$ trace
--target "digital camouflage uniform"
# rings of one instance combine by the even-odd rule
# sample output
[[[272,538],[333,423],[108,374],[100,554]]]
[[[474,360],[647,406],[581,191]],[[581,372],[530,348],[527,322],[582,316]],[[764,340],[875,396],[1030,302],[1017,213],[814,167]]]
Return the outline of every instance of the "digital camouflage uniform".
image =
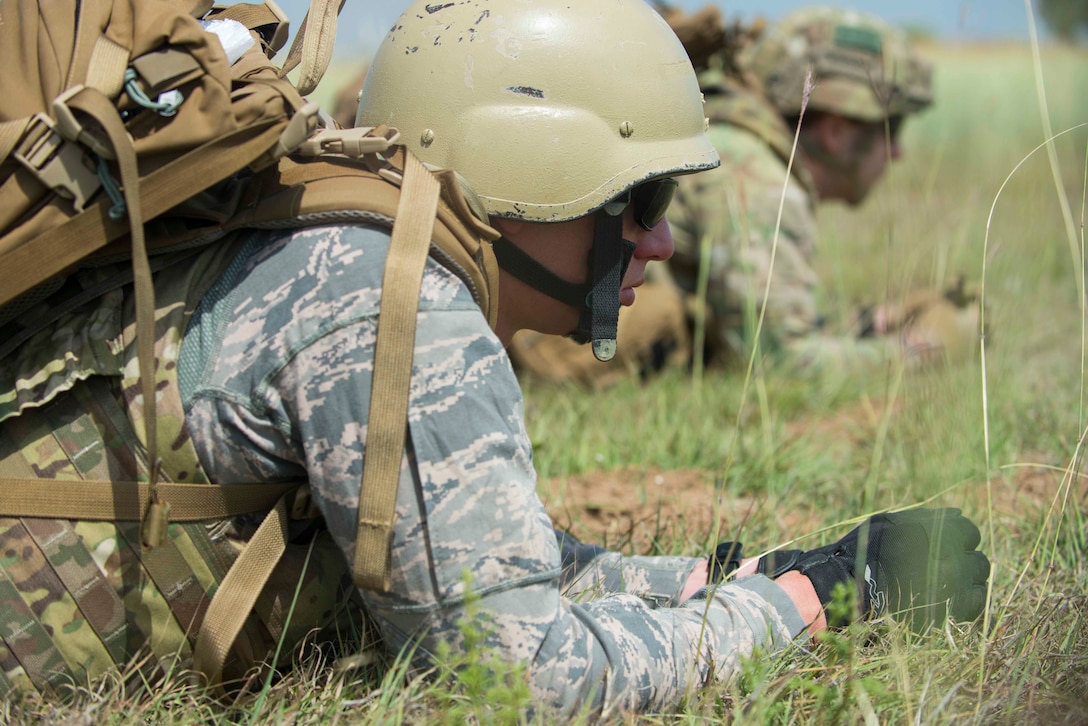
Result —
[[[561,549],[536,490],[531,447],[523,426],[521,395],[505,352],[460,279],[429,260],[421,295],[411,389],[408,445],[401,472],[392,555],[392,588],[388,593],[361,592],[367,611],[379,626],[387,647],[394,650],[418,639],[422,659],[443,639],[459,645],[469,591],[480,597],[474,619],[506,660],[526,664],[535,701],[566,716],[583,709],[644,711],[671,707],[713,672],[718,679],[735,673],[740,658],[758,645],[781,649],[805,627],[788,596],[774,582],[755,575],[676,605],[677,596],[698,559],[682,557],[623,557],[591,547],[563,547],[569,564],[579,552],[580,565],[561,580]],[[308,477],[332,535],[351,562],[366,431],[381,273],[389,238],[385,231],[358,227],[330,227],[255,236],[197,309],[182,349],[180,379],[188,429],[209,477],[224,482]]]

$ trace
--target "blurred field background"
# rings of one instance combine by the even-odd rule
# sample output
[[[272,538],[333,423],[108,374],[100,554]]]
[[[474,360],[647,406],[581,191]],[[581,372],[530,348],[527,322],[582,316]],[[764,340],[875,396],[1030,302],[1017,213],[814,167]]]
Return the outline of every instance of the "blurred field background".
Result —
[[[889,299],[910,288],[949,282],[958,272],[979,283],[984,272],[990,343],[983,361],[933,373],[795,380],[768,366],[753,377],[711,370],[699,380],[676,370],[644,384],[633,380],[599,392],[564,386],[526,386],[526,414],[544,495],[556,499],[576,530],[594,511],[569,498],[572,481],[619,489],[651,510],[671,487],[701,485],[705,494],[660,508],[649,537],[618,539],[626,550],[703,556],[720,539],[742,539],[749,554],[814,531],[799,547],[833,541],[866,513],[924,502],[961,507],[979,524],[994,567],[991,607],[984,624],[915,635],[889,623],[858,625],[783,656],[752,658],[739,680],[694,694],[680,713],[635,719],[639,723],[953,723],[957,724],[1088,723],[1088,530],[1088,496],[1081,453],[1086,423],[1083,256],[1088,128],[1069,132],[1054,141],[1060,189],[1045,148],[1028,156],[1045,138],[1035,75],[1045,78],[1045,107],[1055,134],[1088,121],[1088,55],[1082,47],[1044,47],[1038,68],[1027,45],[928,46],[926,53],[936,64],[936,106],[903,128],[905,155],[859,212],[821,208],[820,272],[827,283],[826,312],[845,316],[854,304]],[[460,673],[459,682],[408,675],[400,666],[335,675],[329,660],[308,651],[303,667],[274,682],[254,685],[258,693],[223,712],[178,680],[134,689],[106,683],[63,708],[0,706],[0,721],[67,723],[518,723],[527,700],[517,672],[498,668],[479,652],[441,664],[439,674]],[[338,59],[315,96],[328,104],[361,63]],[[997,190],[1022,160],[999,199]]]

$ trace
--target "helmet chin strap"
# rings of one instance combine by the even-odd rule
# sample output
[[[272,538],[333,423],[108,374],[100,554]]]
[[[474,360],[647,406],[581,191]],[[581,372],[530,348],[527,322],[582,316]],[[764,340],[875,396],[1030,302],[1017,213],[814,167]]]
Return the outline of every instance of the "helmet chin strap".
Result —
[[[623,224],[621,215],[613,216],[602,210],[597,212],[587,283],[579,284],[563,280],[505,238],[500,238],[492,244],[499,266],[526,284],[550,297],[579,310],[580,318],[577,329],[567,336],[581,344],[591,342],[594,356],[601,361],[609,361],[616,354],[620,291],[624,275],[636,248],[635,244],[622,238]]]
[[[612,360],[617,350],[617,333],[622,281],[636,247],[634,243],[623,239],[623,215],[613,216],[602,210],[596,214],[594,240],[590,257],[590,290],[582,310],[578,328],[571,337],[579,343],[591,342],[594,355],[600,361]]]

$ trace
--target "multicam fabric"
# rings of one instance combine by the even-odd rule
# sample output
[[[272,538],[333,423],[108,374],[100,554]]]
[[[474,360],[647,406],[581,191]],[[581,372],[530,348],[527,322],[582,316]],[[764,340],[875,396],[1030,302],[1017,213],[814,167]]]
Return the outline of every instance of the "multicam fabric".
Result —
[[[874,122],[893,116],[915,113],[932,102],[932,67],[911,48],[904,34],[874,15],[850,9],[817,6],[790,12],[745,52],[742,62],[763,84],[767,99],[785,115],[798,115],[802,108],[806,75],[812,71],[815,87],[808,95],[807,108]]]
[[[194,639],[210,599],[254,527],[251,521],[170,524],[164,544],[148,549],[141,547],[140,523],[0,518],[0,675],[0,696],[16,689],[61,696],[69,685],[82,685],[116,667],[146,677],[156,668],[187,667]],[[132,295],[124,289],[117,289],[47,326],[0,361],[0,474],[19,478],[147,480],[147,466],[139,417],[142,412],[133,331]],[[279,588],[265,591],[240,636],[227,674],[238,677],[247,667],[268,657],[282,636],[285,656],[312,628],[331,621],[352,591],[345,563],[327,535],[320,535],[310,551],[308,538],[292,546],[272,576]],[[227,243],[157,275],[156,358],[160,445],[165,481],[208,482],[185,431],[175,374],[181,334],[199,295],[234,250]],[[88,288],[122,271],[108,267],[81,273]],[[304,565],[306,570],[291,622],[283,622]]]
[[[417,658],[426,661],[442,641],[463,649],[466,617],[505,660],[526,664],[537,706],[560,717],[589,709],[599,712],[668,708],[709,677],[728,678],[754,647],[782,648],[805,627],[786,593],[762,576],[746,578],[675,605],[682,587],[698,558],[628,558],[590,548],[591,560],[562,574],[562,552],[536,491],[531,446],[523,426],[523,402],[507,356],[463,283],[440,265],[428,261],[421,293],[408,420],[408,449],[403,461],[392,550],[392,590],[360,593],[389,650],[415,643]],[[180,376],[188,430],[209,476],[220,482],[281,479],[306,475],[333,537],[349,561],[353,554],[360,480],[368,419],[376,318],[381,296],[381,271],[390,240],[385,230],[339,226],[254,235],[239,257],[244,262],[222,276],[196,311],[182,348]],[[563,594],[563,584],[571,585],[575,600]]]
[[[676,283],[688,294],[696,294],[701,264],[707,264],[706,345],[708,354],[730,365],[745,362],[750,355],[761,310],[765,312],[759,339],[760,349],[803,369],[843,370],[869,365],[894,354],[894,348],[879,339],[859,340],[852,336],[827,334],[817,308],[818,280],[813,264],[817,239],[814,186],[801,165],[794,162],[791,175],[786,170],[793,139],[777,111],[754,94],[738,86],[723,86],[707,98],[707,113],[712,122],[708,135],[722,156],[721,168],[682,179],[668,216],[676,249],[668,267]],[[781,206],[782,211],[776,246],[774,236]]]

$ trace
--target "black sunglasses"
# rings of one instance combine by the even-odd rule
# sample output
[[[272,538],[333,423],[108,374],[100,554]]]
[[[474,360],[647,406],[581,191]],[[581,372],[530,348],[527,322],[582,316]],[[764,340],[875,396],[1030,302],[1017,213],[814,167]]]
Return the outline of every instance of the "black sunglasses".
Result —
[[[896,115],[889,118],[889,128],[890,138],[894,141],[896,140],[901,130],[904,119],[904,115]]]
[[[678,183],[675,178],[659,178],[641,184],[626,192],[605,207],[606,213],[615,216],[620,215],[629,203],[633,204],[635,220],[643,229],[650,231],[663,219],[675,193]]]

